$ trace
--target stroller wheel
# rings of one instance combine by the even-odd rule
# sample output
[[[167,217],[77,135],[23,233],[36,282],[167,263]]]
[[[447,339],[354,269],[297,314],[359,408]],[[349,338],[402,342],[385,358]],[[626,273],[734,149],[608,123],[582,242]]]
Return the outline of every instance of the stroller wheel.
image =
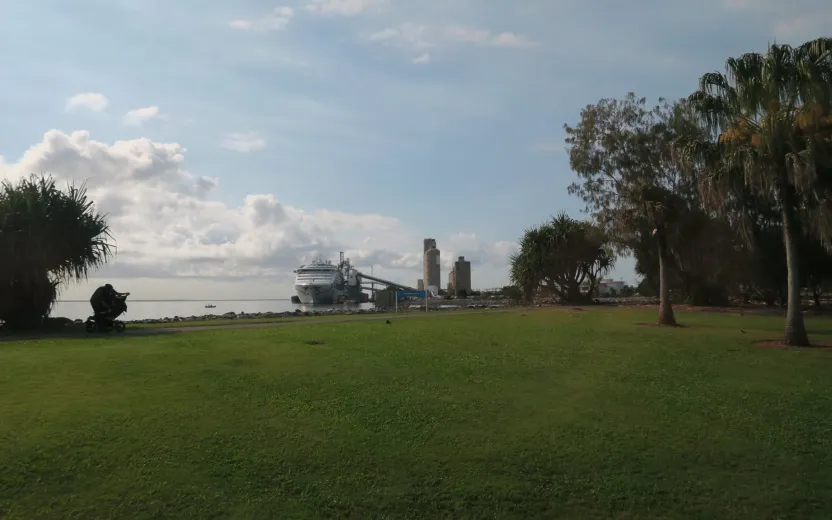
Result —
[[[95,332],[96,328],[96,323],[92,320],[87,320],[85,323],[85,330],[87,333],[91,333]]]
[[[123,332],[126,328],[126,324],[124,322],[120,321],[115,321],[113,326],[115,331],[121,333],[119,332]]]

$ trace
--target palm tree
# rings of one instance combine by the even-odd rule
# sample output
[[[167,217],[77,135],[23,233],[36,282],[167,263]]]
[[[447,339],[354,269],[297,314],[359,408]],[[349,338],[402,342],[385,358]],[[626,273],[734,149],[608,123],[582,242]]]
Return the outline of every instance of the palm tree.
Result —
[[[11,327],[33,327],[39,325],[49,313],[57,296],[59,286],[63,283],[85,279],[90,269],[101,267],[111,256],[114,250],[108,226],[103,215],[96,213],[84,187],[69,186],[65,192],[57,188],[52,178],[32,176],[15,184],[4,182],[0,187],[0,250],[4,251],[0,259],[0,318]]]
[[[788,275],[788,307],[784,341],[787,345],[808,346],[809,342],[800,308],[800,281],[797,243],[800,233],[812,233],[832,245],[832,200],[830,196],[830,153],[832,149],[830,109],[832,102],[832,38],[821,38],[796,47],[772,44],[766,54],[750,53],[726,60],[726,73],[708,73],[701,77],[699,90],[688,97],[692,109],[706,125],[711,135],[709,141],[697,141],[681,144],[682,157],[691,168],[704,200],[714,207],[724,206],[750,193],[775,207],[781,219]]]

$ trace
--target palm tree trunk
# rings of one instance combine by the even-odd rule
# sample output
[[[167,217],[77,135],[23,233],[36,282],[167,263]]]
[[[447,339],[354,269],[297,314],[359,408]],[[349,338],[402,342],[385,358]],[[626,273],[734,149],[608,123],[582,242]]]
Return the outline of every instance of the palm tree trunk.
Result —
[[[660,291],[659,289],[660,303],[657,325],[677,326],[670,298],[669,273],[663,240],[659,238],[659,271]]]
[[[781,212],[783,228],[783,240],[786,253],[787,273],[787,310],[784,343],[791,346],[806,346],[810,345],[801,309],[801,292],[798,263],[798,254],[796,240],[796,227],[792,213],[793,209],[785,200]]]

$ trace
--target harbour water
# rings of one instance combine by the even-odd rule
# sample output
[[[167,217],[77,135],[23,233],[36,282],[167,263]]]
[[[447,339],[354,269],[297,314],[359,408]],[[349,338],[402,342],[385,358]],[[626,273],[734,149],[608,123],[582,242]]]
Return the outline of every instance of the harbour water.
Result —
[[[310,305],[294,304],[289,300],[158,300],[154,301],[144,300],[127,300],[128,312],[120,317],[125,320],[134,320],[155,319],[178,316],[183,317],[210,315],[221,315],[229,312],[240,313],[275,312],[292,312],[298,309],[302,311],[329,311],[330,309],[349,310],[369,309],[373,308],[373,303],[330,305]],[[93,313],[88,301],[57,301],[50,316],[74,319],[85,319]],[[215,305],[215,308],[204,308],[207,304]]]

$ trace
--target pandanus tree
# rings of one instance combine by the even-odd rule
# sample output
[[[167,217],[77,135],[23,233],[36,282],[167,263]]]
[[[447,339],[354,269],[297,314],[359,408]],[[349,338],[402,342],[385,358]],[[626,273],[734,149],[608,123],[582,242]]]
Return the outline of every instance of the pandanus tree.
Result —
[[[537,253],[528,246],[533,242],[527,238],[530,230],[526,230],[523,238],[520,242],[520,249],[512,254],[510,259],[509,274],[510,282],[519,289],[521,300],[527,303],[531,302],[535,292],[540,286],[540,276],[537,270],[539,262],[535,257]]]
[[[589,287],[588,295],[592,294],[597,286],[599,279],[613,268],[615,259],[613,252],[606,244],[607,240],[601,230],[587,222],[579,221],[562,214],[539,226],[527,229],[519,242],[519,250],[511,256],[510,275],[512,283],[523,289],[525,299],[529,299],[534,291],[542,286],[547,287],[563,301],[576,302],[587,298],[580,290],[585,281]]]
[[[766,53],[750,53],[727,60],[725,73],[709,73],[701,77],[699,89],[688,98],[691,107],[710,132],[709,139],[678,142],[679,156],[696,181],[704,201],[714,208],[723,207],[748,194],[774,207],[780,218],[787,266],[787,316],[784,339],[787,345],[808,346],[809,340],[801,311],[801,279],[799,270],[798,245],[802,234],[814,235],[828,246],[832,244],[832,121],[829,114],[832,103],[832,38],[821,38],[796,47],[785,45],[770,45]]]
[[[65,191],[60,190],[51,177],[37,177],[33,175],[16,183],[4,182],[0,187],[0,282],[0,318],[7,326],[15,328],[29,328],[39,326],[48,315],[57,297],[59,287],[64,282],[85,280],[90,269],[102,266],[110,257],[114,250],[109,229],[104,216],[95,211],[93,204],[88,198],[84,187],[69,186]]]

